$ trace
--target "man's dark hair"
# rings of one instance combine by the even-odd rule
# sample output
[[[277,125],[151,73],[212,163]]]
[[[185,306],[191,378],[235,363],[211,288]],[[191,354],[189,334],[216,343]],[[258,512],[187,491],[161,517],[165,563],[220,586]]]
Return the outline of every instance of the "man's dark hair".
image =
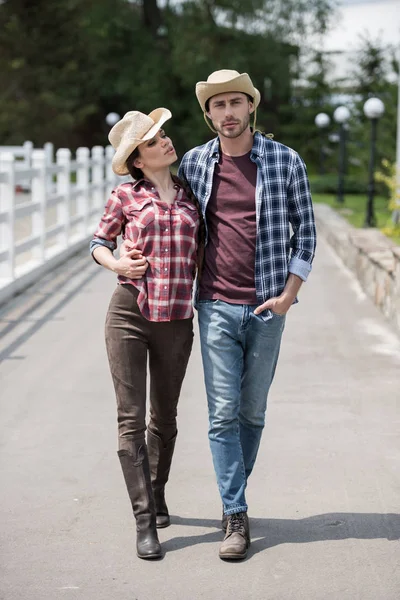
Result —
[[[210,101],[212,97],[205,102],[205,106],[206,112],[209,112],[209,101]],[[255,103],[254,102],[254,98],[249,95],[250,94],[245,94],[247,97],[249,102]],[[242,93],[244,92],[239,92]]]

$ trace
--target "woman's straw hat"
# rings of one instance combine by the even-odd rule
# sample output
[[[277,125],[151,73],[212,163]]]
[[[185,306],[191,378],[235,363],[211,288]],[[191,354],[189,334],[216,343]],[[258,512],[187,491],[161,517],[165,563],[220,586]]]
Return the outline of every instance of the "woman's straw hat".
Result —
[[[167,120],[171,118],[172,114],[167,108],[157,108],[147,115],[138,111],[130,111],[125,114],[123,118],[114,125],[110,131],[108,137],[111,144],[116,151],[112,161],[112,167],[114,172],[119,175],[125,175],[129,173],[126,163],[126,161],[135,148],[143,142],[154,137],[157,132]]]

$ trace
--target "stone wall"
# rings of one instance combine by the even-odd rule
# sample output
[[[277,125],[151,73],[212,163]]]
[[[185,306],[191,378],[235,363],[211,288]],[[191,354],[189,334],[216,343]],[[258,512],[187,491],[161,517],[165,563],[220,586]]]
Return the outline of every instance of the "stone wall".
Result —
[[[334,249],[345,265],[354,273],[363,289],[368,296],[379,308],[388,320],[392,322],[400,333],[400,247],[392,242],[377,229],[357,229],[353,227],[342,217],[329,206],[315,203],[314,207],[318,233],[323,236]]]

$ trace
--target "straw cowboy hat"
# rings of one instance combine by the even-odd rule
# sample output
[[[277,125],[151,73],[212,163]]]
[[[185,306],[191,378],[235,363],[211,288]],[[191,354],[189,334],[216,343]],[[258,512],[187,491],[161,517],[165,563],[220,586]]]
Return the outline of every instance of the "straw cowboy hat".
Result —
[[[240,73],[234,70],[223,69],[213,72],[208,78],[206,82],[203,81],[196,84],[196,95],[203,112],[207,112],[205,106],[207,101],[213,96],[223,93],[232,92],[241,92],[247,94],[253,98],[256,109],[260,102],[260,92],[254,87],[248,73]]]
[[[130,111],[126,113],[122,119],[113,126],[109,133],[108,139],[113,147],[116,151],[112,161],[112,169],[118,175],[128,175],[129,171],[126,164],[126,160],[136,147],[145,141],[154,137],[157,132],[167,120],[171,118],[172,114],[167,108],[157,108],[147,115],[138,111]]]

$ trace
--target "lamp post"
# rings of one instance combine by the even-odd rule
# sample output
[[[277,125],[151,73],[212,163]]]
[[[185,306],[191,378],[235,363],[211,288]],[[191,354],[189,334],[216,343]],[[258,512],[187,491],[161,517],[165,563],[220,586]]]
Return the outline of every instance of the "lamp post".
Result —
[[[105,120],[109,128],[113,127],[120,119],[120,115],[118,113],[114,112],[111,112],[106,115]]]
[[[320,173],[322,176],[325,172],[324,165],[324,137],[323,130],[330,125],[330,117],[325,113],[318,113],[315,118],[315,123],[319,129],[320,133]]]
[[[367,202],[364,227],[376,227],[376,217],[374,211],[374,195],[375,191],[374,178],[374,169],[375,161],[376,141],[377,125],[378,119],[384,114],[385,107],[382,101],[378,98],[369,98],[364,104],[363,109],[365,116],[371,120],[371,141],[369,167],[368,197]]]
[[[337,200],[340,204],[344,202],[344,185],[345,163],[345,147],[346,143],[345,134],[345,125],[350,117],[350,112],[348,108],[344,106],[340,106],[335,109],[333,116],[335,122],[339,124],[339,160],[338,183],[338,187]]]

